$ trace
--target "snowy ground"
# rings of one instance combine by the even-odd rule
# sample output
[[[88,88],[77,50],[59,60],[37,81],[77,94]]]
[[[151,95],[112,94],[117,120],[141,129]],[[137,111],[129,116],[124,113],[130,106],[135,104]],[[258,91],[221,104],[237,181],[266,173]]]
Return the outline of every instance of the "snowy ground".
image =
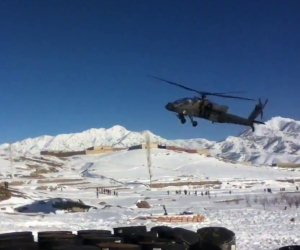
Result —
[[[177,214],[187,211],[206,216],[205,221],[200,223],[164,223],[170,226],[187,228],[195,231],[199,228],[206,226],[223,226],[233,231],[236,235],[237,249],[275,249],[282,246],[300,244],[300,215],[299,211],[300,192],[295,188],[300,187],[300,171],[285,170],[268,167],[259,167],[227,163],[195,154],[181,153],[165,150],[152,150],[152,183],[183,185],[149,189],[149,174],[146,162],[146,150],[124,151],[109,154],[75,157],[64,159],[60,159],[49,157],[47,159],[23,158],[14,164],[15,177],[11,180],[8,176],[12,171],[7,158],[0,159],[2,180],[8,180],[14,195],[11,199],[0,202],[0,215],[1,225],[0,232],[31,230],[34,232],[46,230],[69,230],[76,231],[82,229],[111,229],[118,226],[139,225],[145,225],[149,228],[161,224],[146,218],[152,215],[163,215],[164,211],[162,205],[166,207],[169,214]],[[87,212],[73,213],[58,211],[51,213],[42,213],[47,209],[41,204],[41,213],[17,213],[14,208],[39,200],[57,197],[69,198],[81,201],[98,209],[91,209]],[[140,209],[134,204],[139,200],[145,200],[152,206],[148,209]],[[96,194],[96,187],[110,189],[112,194]],[[44,169],[48,170],[35,175],[37,169]],[[271,188],[272,193],[266,192],[267,188]],[[208,190],[211,195],[204,195]]]

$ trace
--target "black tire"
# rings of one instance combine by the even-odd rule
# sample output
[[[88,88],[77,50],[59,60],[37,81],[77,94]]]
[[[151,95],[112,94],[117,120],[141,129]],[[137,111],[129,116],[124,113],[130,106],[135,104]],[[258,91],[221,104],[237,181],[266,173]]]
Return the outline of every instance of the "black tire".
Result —
[[[151,250],[155,249],[168,250],[184,250],[188,249],[187,245],[183,244],[175,243],[171,241],[167,242],[141,242],[139,243],[143,250]]]
[[[191,246],[190,246],[189,250],[209,250],[207,249],[212,250],[222,250],[222,248],[213,244],[205,242],[199,242],[195,244]],[[230,248],[225,248],[228,249]]]
[[[1,250],[39,250],[39,248],[38,243],[34,242],[28,243],[16,242],[12,242],[8,244],[1,244],[0,249]]]
[[[198,125],[197,121],[193,121],[192,124],[193,127],[196,127]]]
[[[142,249],[141,246],[134,244],[115,243],[101,243],[97,245],[98,248],[104,250],[117,250],[121,249],[128,250],[140,250]]]
[[[219,247],[222,246],[224,247],[224,245],[228,247],[229,248],[234,245],[235,247],[235,233],[230,230],[226,228],[222,227],[205,227],[197,230],[198,235],[199,233],[200,241],[203,243],[211,244]]]
[[[177,116],[182,124],[183,124],[187,121],[186,120],[183,114],[177,114]]]
[[[115,228],[113,229],[115,237],[116,236],[120,236],[133,234],[146,233],[147,231],[146,226],[132,226],[130,227],[121,227]]]
[[[17,242],[26,243],[30,243],[34,242],[34,240],[33,235],[21,235],[17,236],[17,235],[13,237],[1,238],[0,241],[0,246],[6,243],[12,243]]]
[[[40,231],[42,232],[38,232],[38,236],[43,235],[59,235],[72,234],[72,231]]]
[[[16,232],[4,233],[0,234],[0,241],[3,238],[25,238],[29,237],[28,238],[32,237],[32,232],[30,231],[26,231],[22,232]]]
[[[285,246],[278,249],[279,250],[300,250],[300,245],[293,245],[289,246]]]
[[[177,240],[180,240],[189,245],[192,245],[198,243],[200,239],[199,234],[196,233],[196,232],[182,228],[173,228],[174,236]]]
[[[77,235],[81,236],[82,235],[112,235],[112,232],[109,230],[99,230],[95,229],[97,230],[81,230],[77,231]]]
[[[81,238],[84,245],[96,245],[102,243],[109,243],[107,242],[114,243],[123,243],[124,241],[125,240],[121,237],[113,236],[85,236]]]
[[[158,238],[170,239],[174,239],[173,234],[173,228],[166,226],[156,226],[151,228],[151,232],[152,232],[156,234]]]
[[[81,245],[82,243],[82,239],[81,239],[76,235],[71,234],[67,234],[65,235],[47,235],[39,236],[38,243],[39,243],[39,247],[44,250],[50,250],[55,247],[61,246],[72,245]]]
[[[57,246],[52,248],[52,250],[99,250],[99,248],[95,246],[79,245],[67,245],[63,246]]]
[[[137,244],[142,241],[157,241],[158,239],[157,234],[152,232],[145,232],[143,233],[134,233],[127,235],[123,235],[124,241],[124,243],[135,244]]]
[[[38,235],[38,241],[40,241],[46,239],[63,238],[71,238],[78,237],[78,236],[68,232],[60,232],[55,231],[51,232],[39,232]]]

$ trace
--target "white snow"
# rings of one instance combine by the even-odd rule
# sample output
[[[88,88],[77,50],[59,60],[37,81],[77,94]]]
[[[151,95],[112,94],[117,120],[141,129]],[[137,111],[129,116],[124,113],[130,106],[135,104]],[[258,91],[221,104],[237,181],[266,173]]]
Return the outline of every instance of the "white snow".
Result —
[[[1,182],[8,181],[13,195],[9,200],[0,201],[0,215],[1,225],[0,232],[21,231],[68,230],[75,231],[83,229],[110,229],[114,227],[134,225],[146,225],[149,229],[153,226],[163,224],[145,218],[153,215],[163,215],[162,205],[165,205],[169,214],[178,214],[188,211],[205,216],[205,221],[201,223],[164,223],[170,226],[187,228],[195,231],[203,226],[223,226],[233,231],[236,235],[237,249],[274,249],[287,245],[300,244],[300,215],[299,211],[300,191],[300,169],[281,169],[264,165],[253,165],[249,159],[271,162],[278,156],[278,160],[289,160],[292,155],[287,149],[287,142],[299,143],[286,134],[296,129],[299,122],[281,118],[273,118],[264,129],[262,125],[254,134],[246,133],[238,137],[230,137],[220,143],[197,139],[193,140],[168,141],[152,134],[150,140],[193,148],[205,145],[213,148],[214,153],[218,158],[163,149],[151,149],[152,167],[152,184],[169,184],[170,186],[158,188],[149,188],[149,173],[146,160],[146,150],[121,151],[107,154],[75,156],[63,159],[52,157],[41,157],[36,153],[43,149],[53,149],[76,150],[95,145],[133,145],[144,141],[144,133],[131,132],[118,125],[110,129],[92,129],[81,133],[68,135],[46,136],[13,143],[13,153],[15,173],[13,180],[10,176],[11,170],[8,145],[1,145],[0,168]],[[80,200],[86,204],[97,208],[86,212],[70,213],[60,210],[52,210],[48,203],[37,203],[41,200],[51,200],[56,198]],[[14,208],[31,204],[38,204],[39,213],[17,213]],[[151,209],[138,209],[135,204],[139,200],[145,200],[151,205]],[[274,148],[279,136],[284,143],[285,150],[274,153]],[[225,156],[236,157],[238,163],[233,163],[232,157],[228,162]],[[103,188],[111,190],[111,195],[103,192]],[[299,160],[299,152],[293,155]],[[100,193],[96,194],[97,186]],[[204,195],[208,190],[210,195]],[[187,196],[183,193],[187,189]],[[271,189],[271,193],[266,190]]]
[[[288,118],[274,117],[263,125],[256,125],[255,133],[250,129],[246,131],[237,137],[230,136],[225,140],[220,142],[210,141],[202,138],[185,140],[168,140],[154,134],[149,131],[136,132],[130,131],[119,125],[114,126],[108,129],[103,128],[86,130],[80,133],[65,134],[54,136],[42,136],[35,138],[31,138],[18,142],[12,143],[12,150],[14,154],[38,154],[43,150],[56,150],[73,151],[82,150],[94,146],[103,146],[128,147],[146,142],[145,141],[145,133],[150,134],[151,142],[158,143],[163,145],[176,146],[192,149],[209,149],[214,156],[228,160],[238,162],[250,162],[257,165],[270,165],[284,162],[291,162],[300,163],[300,121],[296,121]],[[0,147],[0,154],[5,155],[9,153],[9,144],[2,144]]]

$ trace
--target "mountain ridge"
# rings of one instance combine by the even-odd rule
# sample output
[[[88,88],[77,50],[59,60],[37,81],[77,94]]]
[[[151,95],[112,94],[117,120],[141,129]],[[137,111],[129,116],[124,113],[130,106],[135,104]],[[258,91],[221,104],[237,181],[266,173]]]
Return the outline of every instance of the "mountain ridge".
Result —
[[[145,135],[149,134],[151,142],[196,149],[209,149],[212,155],[216,157],[238,162],[249,162],[260,165],[265,164],[269,165],[280,162],[300,162],[300,122],[289,118],[278,117],[272,118],[263,125],[257,125],[254,133],[251,129],[247,130],[238,136],[229,136],[224,140],[219,142],[211,141],[201,138],[169,140],[154,134],[148,130],[139,132],[131,131],[120,125],[116,125],[110,128],[92,128],[78,133],[60,134],[55,136],[43,135],[38,137],[26,139],[12,144],[13,152],[21,154],[38,154],[43,150],[63,150],[67,151],[76,150],[83,150],[89,147],[105,145],[105,146],[128,147],[145,142]],[[9,153],[9,144],[0,144],[0,151]]]

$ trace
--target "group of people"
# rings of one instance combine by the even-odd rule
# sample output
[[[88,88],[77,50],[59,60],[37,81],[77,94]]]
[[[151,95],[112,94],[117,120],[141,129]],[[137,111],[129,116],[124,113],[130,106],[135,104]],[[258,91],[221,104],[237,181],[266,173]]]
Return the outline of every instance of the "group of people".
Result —
[[[198,192],[197,190],[193,191],[183,190],[175,190],[175,194],[178,195],[184,194],[185,195],[193,195],[193,194],[197,196],[198,194]],[[199,192],[199,194],[201,194],[201,196],[207,195],[210,196],[210,191],[208,190],[206,191],[202,192],[204,191]],[[167,194],[170,195],[170,191],[168,189]]]
[[[98,199],[99,195],[99,194],[103,194],[110,195],[118,196],[118,192],[117,191],[105,188],[100,187],[102,188],[97,187],[96,190],[96,195]]]

